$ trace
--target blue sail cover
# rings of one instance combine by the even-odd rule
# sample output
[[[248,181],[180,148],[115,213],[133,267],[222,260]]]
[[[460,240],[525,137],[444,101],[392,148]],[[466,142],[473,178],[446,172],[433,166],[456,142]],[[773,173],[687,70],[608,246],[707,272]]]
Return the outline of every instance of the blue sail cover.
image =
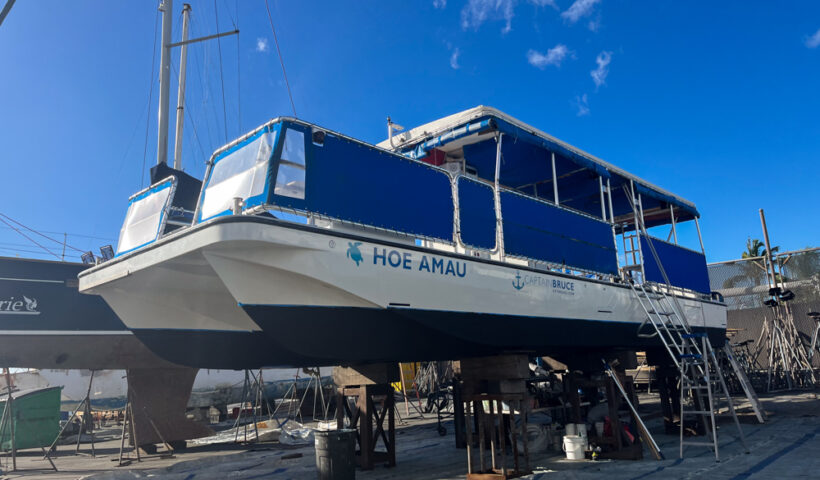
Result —
[[[306,174],[304,199],[280,195],[271,190],[268,203],[316,213],[338,219],[410,234],[452,242],[453,234],[454,204],[449,176],[444,172],[417,161],[383,151],[330,133],[326,134],[321,144],[312,142],[310,128],[285,121],[283,128],[304,131]],[[275,156],[281,154],[281,143]]]
[[[550,204],[507,191],[502,191],[501,199],[505,250],[507,254],[531,258],[582,269],[616,275],[618,271],[618,267],[611,226],[604,222],[560,208]]]
[[[651,237],[652,244],[669,279],[671,285],[703,293],[711,292],[705,256],[700,253]],[[640,237],[644,271],[646,280],[659,283],[666,283],[654,255],[653,255],[645,234]]]
[[[484,183],[461,176],[457,181],[459,205],[460,231],[461,241],[468,246],[490,250],[495,248],[496,240],[495,236],[496,220],[493,191],[491,187]]]

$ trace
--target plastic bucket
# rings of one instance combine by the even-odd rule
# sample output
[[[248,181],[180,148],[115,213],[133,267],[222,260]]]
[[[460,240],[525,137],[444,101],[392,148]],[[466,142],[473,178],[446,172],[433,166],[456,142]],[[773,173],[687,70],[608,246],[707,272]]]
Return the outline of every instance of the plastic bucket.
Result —
[[[355,455],[356,429],[342,429],[330,431],[315,431],[315,449],[318,478],[322,480],[355,480],[356,464]]]
[[[566,458],[570,460],[581,460],[585,459],[585,454],[584,439],[578,435],[565,435],[563,438],[563,450],[566,454]]]

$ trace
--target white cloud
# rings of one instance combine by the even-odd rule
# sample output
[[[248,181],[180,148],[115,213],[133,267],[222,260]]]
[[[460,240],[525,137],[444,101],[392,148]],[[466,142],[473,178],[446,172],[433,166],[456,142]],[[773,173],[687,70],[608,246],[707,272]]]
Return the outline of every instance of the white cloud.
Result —
[[[466,29],[471,28],[477,29],[482,24],[486,21],[491,20],[504,19],[505,25],[502,29],[502,33],[508,33],[511,29],[511,22],[516,0],[469,0],[461,12],[462,22],[462,28]]]
[[[606,51],[602,51],[596,58],[597,68],[591,71],[590,74],[597,88],[604,84],[609,71],[609,65],[611,61],[612,52]]]
[[[581,96],[576,96],[574,103],[577,110],[576,115],[580,117],[585,116],[590,114],[590,109],[588,103],[588,97],[586,93]]]
[[[569,49],[564,44],[559,44],[548,50],[545,54],[531,49],[527,52],[527,59],[530,64],[542,70],[546,67],[551,65],[558,67],[567,55],[571,53]]]
[[[437,9],[443,9],[446,7],[447,1],[448,0],[433,0],[433,7]]]
[[[820,29],[817,29],[819,30],[805,40],[805,45],[809,48],[815,48],[819,46],[820,46]]]
[[[600,27],[601,23],[601,20],[599,15],[598,17],[588,22],[588,29],[593,32],[597,32]]]
[[[257,52],[261,52],[263,53],[268,51],[268,42],[267,38],[260,37],[258,38],[257,39],[256,46],[256,50]]]
[[[592,11],[595,5],[601,1],[599,0],[575,0],[573,4],[565,11],[560,14],[562,18],[563,18],[571,23],[576,23],[581,18],[588,16]]]
[[[554,0],[529,0],[530,3],[536,6],[542,7],[547,6],[549,6],[558,9],[557,5]]]
[[[502,20],[506,23],[501,31],[505,34],[511,31],[511,22],[514,15],[514,11],[520,0],[469,0],[461,11],[462,29],[478,29],[485,21]],[[531,4],[537,7],[543,7],[548,6],[558,9],[558,7],[554,0],[526,0]],[[439,0],[434,0],[434,7]]]
[[[460,54],[460,50],[457,46],[453,51],[450,57],[450,67],[456,70],[460,68],[460,66],[458,62],[458,58]]]

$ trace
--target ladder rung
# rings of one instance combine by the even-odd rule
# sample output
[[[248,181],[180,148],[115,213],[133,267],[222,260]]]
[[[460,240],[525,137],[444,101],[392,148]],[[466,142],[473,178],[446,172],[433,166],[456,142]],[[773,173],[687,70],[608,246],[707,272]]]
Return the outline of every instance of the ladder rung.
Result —
[[[703,446],[714,447],[714,443],[710,442],[694,441],[683,441],[682,444],[684,445]]]
[[[685,334],[684,333],[683,338],[699,338],[706,337],[706,333],[700,332],[693,332],[695,333],[691,333]]]
[[[692,414],[711,415],[712,413],[711,411],[701,410],[688,410],[683,412],[683,415]]]
[[[707,389],[708,387],[709,386],[701,385],[691,385],[687,384],[683,387],[689,390],[698,390]]]
[[[684,359],[702,359],[702,355],[700,354],[681,354],[680,353],[679,358]]]

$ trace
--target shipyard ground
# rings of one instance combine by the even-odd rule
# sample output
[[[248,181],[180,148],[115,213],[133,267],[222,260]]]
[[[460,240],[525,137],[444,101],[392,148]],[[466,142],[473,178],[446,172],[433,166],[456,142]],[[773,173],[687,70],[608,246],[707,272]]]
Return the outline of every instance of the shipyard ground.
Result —
[[[678,436],[664,435],[657,400],[654,395],[642,395],[642,413],[666,457],[663,461],[654,460],[646,447],[643,461],[568,461],[557,451],[532,452],[531,463],[534,473],[524,478],[537,479],[634,479],[707,478],[713,479],[817,478],[820,470],[820,401],[816,393],[792,393],[764,396],[762,400],[771,420],[765,425],[758,424],[750,413],[741,416],[750,454],[744,452],[731,421],[722,423],[720,447],[721,462],[715,462],[713,454],[703,447],[688,447],[684,460],[678,460]],[[233,479],[317,479],[313,446],[288,446],[274,442],[248,446],[233,445],[190,447],[169,460],[150,456],[125,467],[115,467],[120,440],[112,438],[97,445],[97,456],[73,455],[73,447],[63,445],[55,460],[59,472],[46,471],[48,464],[39,452],[20,452],[17,461],[19,471],[5,474],[3,478],[48,479],[52,480],[84,478],[119,480],[148,478],[168,480]],[[378,466],[372,471],[357,471],[358,479],[464,479],[466,471],[466,451],[454,448],[452,421],[447,422],[448,436],[438,436],[434,416],[424,419],[414,418],[397,428],[397,465],[394,469]],[[2,458],[3,470],[7,471],[9,458]]]

